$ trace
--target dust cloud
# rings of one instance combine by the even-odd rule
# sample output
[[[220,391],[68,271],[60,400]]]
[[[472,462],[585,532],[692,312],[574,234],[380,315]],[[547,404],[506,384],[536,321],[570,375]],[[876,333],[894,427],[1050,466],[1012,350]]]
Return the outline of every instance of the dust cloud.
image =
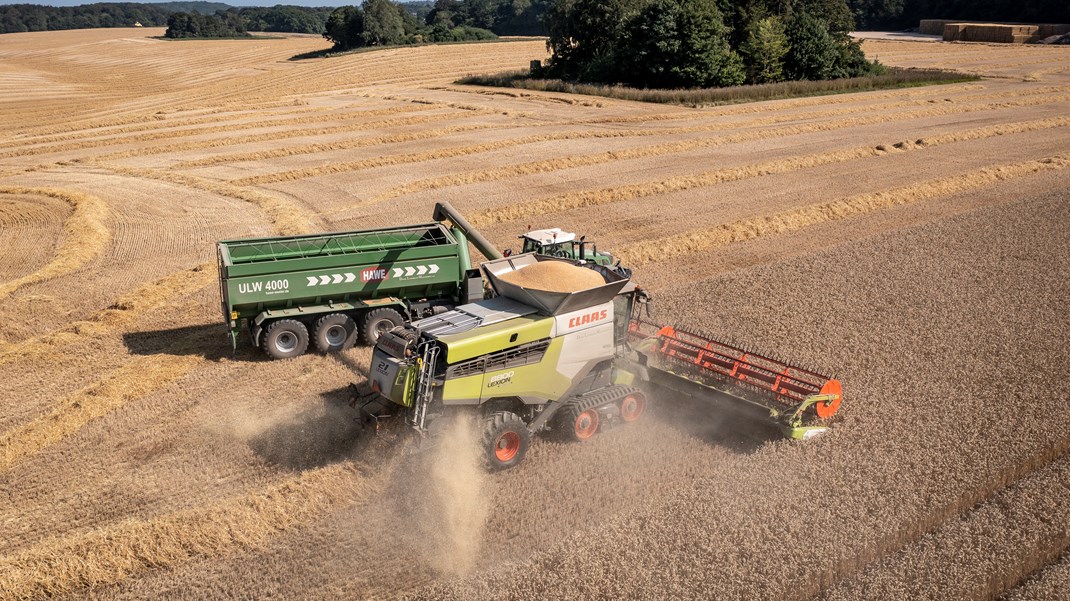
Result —
[[[417,529],[422,530],[430,544],[423,547],[430,552],[426,560],[436,571],[452,575],[468,574],[476,564],[489,509],[488,496],[485,489],[488,475],[483,465],[479,446],[480,438],[479,424],[474,416],[458,416],[448,422],[431,451],[427,463],[428,476],[419,486],[426,487],[422,495],[421,519]]]

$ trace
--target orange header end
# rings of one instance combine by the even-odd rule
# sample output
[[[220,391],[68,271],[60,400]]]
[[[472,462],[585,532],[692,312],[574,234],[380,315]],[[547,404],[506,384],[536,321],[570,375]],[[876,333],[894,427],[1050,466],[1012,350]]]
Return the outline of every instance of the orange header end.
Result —
[[[842,400],[842,386],[839,380],[831,379],[823,385],[819,392],[821,395],[832,394],[836,395],[835,400],[827,402],[823,401],[815,404],[815,409],[818,416],[823,419],[827,419],[833,416],[837,411]]]
[[[671,326],[666,325],[659,329],[656,335],[671,338],[676,338],[676,334],[675,329]]]

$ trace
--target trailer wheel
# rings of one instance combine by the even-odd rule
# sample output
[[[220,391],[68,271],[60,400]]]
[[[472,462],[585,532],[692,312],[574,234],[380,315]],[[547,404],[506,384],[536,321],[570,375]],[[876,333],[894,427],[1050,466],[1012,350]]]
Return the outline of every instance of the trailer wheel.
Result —
[[[334,313],[323,316],[316,321],[313,338],[317,350],[324,353],[335,352],[350,348],[353,344],[356,334],[356,324],[352,318],[342,313]]]
[[[378,308],[370,311],[364,314],[361,323],[361,331],[365,341],[370,345],[374,345],[377,341],[380,335],[389,331],[395,327],[403,325],[404,321],[400,313],[393,309],[389,308]]]
[[[274,359],[286,359],[300,356],[307,350],[309,339],[308,331],[305,325],[299,321],[288,319],[281,319],[273,322],[268,326],[264,335],[262,346],[265,352]]]
[[[502,411],[493,413],[485,418],[483,424],[483,444],[485,460],[488,468],[494,471],[499,471],[513,467],[522,461],[530,444],[530,433],[525,423],[515,413]]]

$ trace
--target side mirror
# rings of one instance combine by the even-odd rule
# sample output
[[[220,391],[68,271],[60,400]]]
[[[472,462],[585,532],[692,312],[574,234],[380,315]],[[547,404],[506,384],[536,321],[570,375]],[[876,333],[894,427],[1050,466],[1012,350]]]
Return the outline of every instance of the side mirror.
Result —
[[[513,250],[509,248],[507,248],[502,253],[504,257],[509,257],[513,255]]]

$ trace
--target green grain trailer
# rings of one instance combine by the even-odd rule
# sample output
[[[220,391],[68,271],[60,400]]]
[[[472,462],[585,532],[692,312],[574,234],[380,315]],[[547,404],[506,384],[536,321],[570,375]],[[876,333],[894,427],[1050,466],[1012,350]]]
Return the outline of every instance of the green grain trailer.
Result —
[[[372,345],[381,333],[410,320],[428,317],[484,297],[483,281],[479,269],[472,269],[468,246],[469,239],[488,258],[498,258],[502,255],[445,203],[437,204],[435,211],[436,222],[371,230],[309,235],[223,241],[217,243],[222,309],[233,347],[243,326],[248,327],[253,343],[277,360],[302,355],[311,341],[320,352],[337,351],[351,346],[359,334]]]

